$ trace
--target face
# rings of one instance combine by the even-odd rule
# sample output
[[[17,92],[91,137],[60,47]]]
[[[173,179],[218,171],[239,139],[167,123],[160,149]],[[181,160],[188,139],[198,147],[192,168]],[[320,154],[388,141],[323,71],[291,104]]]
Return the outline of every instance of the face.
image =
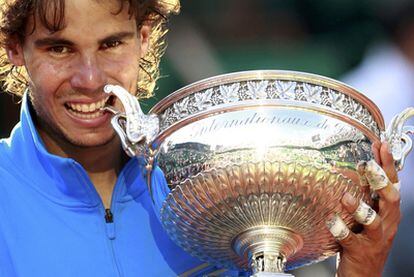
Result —
[[[40,133],[45,140],[51,140],[58,144],[67,143],[75,146],[90,147],[105,145],[115,139],[115,134],[110,124],[110,115],[99,110],[110,100],[103,92],[103,87],[107,84],[116,84],[122,86],[131,92],[135,92],[140,58],[144,55],[147,47],[149,31],[148,27],[137,30],[135,19],[129,16],[127,5],[119,14],[115,14],[119,7],[118,1],[72,0],[67,0],[65,8],[65,28],[60,31],[52,33],[38,22],[29,22],[27,28],[26,36],[23,44],[17,44],[8,51],[10,60],[17,65],[24,65],[28,71],[32,103],[37,115],[37,123]],[[114,105],[120,108],[120,103],[115,101]],[[34,23],[36,27],[33,33],[31,32]]]

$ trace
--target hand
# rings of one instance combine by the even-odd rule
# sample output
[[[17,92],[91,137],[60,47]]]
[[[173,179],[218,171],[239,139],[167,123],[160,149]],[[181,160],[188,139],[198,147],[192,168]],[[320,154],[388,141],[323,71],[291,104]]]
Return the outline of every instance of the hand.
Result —
[[[361,276],[368,277],[376,277],[381,275],[401,218],[400,207],[400,196],[399,189],[395,185],[398,181],[398,177],[394,165],[394,160],[389,152],[387,143],[374,143],[372,148],[376,163],[382,167],[383,171],[378,167],[375,175],[378,179],[366,177],[372,189],[381,186],[381,179],[386,186],[380,189],[376,190],[379,196],[378,210],[376,217],[374,211],[367,206],[358,209],[364,216],[366,220],[359,218],[359,222],[365,223],[362,233],[356,234],[350,231],[347,235],[342,232],[342,237],[338,241],[342,248],[339,265],[337,271],[337,276],[342,277],[357,277]],[[347,193],[343,197],[341,201],[343,206],[349,213],[354,214],[360,205],[357,201],[351,194]]]

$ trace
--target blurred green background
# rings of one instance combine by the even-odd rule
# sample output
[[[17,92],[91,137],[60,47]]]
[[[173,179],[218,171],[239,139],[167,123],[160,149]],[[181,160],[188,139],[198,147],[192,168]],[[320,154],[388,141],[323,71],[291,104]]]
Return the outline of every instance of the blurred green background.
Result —
[[[143,102],[143,108],[147,110],[166,95],[188,83],[218,74],[236,71],[259,69],[284,69],[310,72],[337,78],[359,63],[368,46],[376,41],[384,39],[385,35],[379,17],[378,1],[360,0],[249,0],[213,0],[205,1],[183,0],[181,15],[172,18],[170,22],[169,47],[161,67],[162,77],[158,84],[158,89],[154,98]]]

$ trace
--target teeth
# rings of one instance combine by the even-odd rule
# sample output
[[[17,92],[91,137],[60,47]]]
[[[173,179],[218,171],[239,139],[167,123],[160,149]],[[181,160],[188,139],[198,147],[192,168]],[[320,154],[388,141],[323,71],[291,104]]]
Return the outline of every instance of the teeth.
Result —
[[[109,97],[106,98],[98,102],[93,103],[89,104],[79,104],[67,103],[68,106],[77,114],[81,112],[82,113],[90,113],[98,111],[102,108],[103,108],[105,104]]]
[[[97,104],[93,103],[89,106],[89,112],[91,112],[95,110],[96,109],[96,105]]]
[[[99,111],[98,111],[94,113],[83,113],[72,110],[69,111],[74,114],[76,116],[83,119],[91,119],[99,117],[102,113]]]

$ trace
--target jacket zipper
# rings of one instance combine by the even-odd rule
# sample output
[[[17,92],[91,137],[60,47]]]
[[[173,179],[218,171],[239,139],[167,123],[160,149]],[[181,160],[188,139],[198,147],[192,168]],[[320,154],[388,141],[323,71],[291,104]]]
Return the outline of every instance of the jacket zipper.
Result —
[[[105,209],[105,217],[104,215],[106,226],[106,233],[107,235],[109,240],[114,240],[116,236],[115,235],[114,221],[113,214],[112,215],[111,209]]]
[[[116,237],[115,232],[114,221],[114,217],[112,212],[114,209],[113,204],[114,206],[114,200],[116,193],[116,189],[120,186],[118,183],[121,177],[122,176],[118,176],[118,179],[114,187],[111,200],[110,209],[105,209],[103,202],[95,188],[88,177],[84,171],[79,168],[81,166],[77,162],[73,161],[73,167],[83,178],[88,185],[92,187],[100,201],[101,206],[104,210],[104,215],[106,234],[109,240],[108,242],[110,247],[110,251],[116,272],[117,272],[117,276],[122,276],[118,262],[116,258],[114,246],[114,240]]]
[[[113,223],[113,215],[110,209],[105,209],[105,219],[106,223]]]
[[[104,209],[104,216],[106,233],[110,247],[110,249],[112,257],[117,274],[117,276],[122,276],[119,263],[118,263],[115,252],[115,237],[116,239],[115,226],[113,210],[114,212],[114,206],[117,188],[118,187],[119,187],[118,181],[119,182],[121,177],[119,176],[114,188],[112,195],[111,201],[110,208],[105,208],[102,201],[102,206]]]

